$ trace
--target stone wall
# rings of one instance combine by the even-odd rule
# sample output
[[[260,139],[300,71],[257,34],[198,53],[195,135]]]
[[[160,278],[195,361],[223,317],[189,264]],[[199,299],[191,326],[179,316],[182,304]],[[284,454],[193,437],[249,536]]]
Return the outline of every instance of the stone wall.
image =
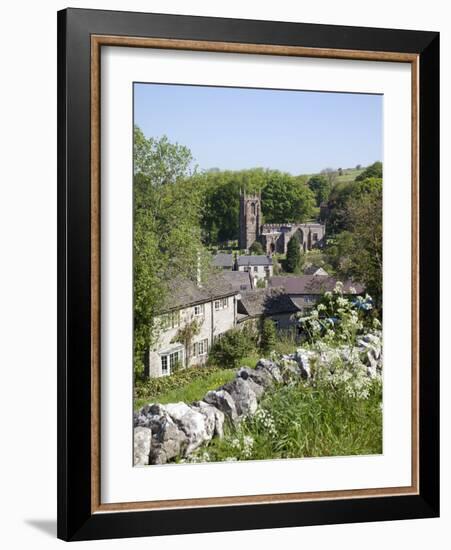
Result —
[[[233,380],[214,390],[209,391],[201,400],[188,404],[182,402],[163,405],[154,402],[140,409],[134,416],[134,466],[142,466],[150,464],[163,464],[177,458],[185,458],[215,437],[222,437],[226,419],[235,426],[247,416],[252,415],[256,412],[259,399],[271,388],[301,382],[314,383],[319,364],[328,369],[338,355],[344,363],[358,361],[365,371],[364,377],[372,378],[382,371],[381,334],[368,334],[358,339],[357,346],[350,348],[345,346],[337,349],[316,351],[300,348],[293,354],[266,359],[260,359],[254,369],[245,367],[238,369]]]

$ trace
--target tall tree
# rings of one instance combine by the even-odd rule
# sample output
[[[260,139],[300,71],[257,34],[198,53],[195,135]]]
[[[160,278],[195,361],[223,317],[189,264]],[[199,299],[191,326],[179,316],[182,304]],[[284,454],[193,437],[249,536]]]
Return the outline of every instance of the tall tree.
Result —
[[[376,186],[375,181],[381,181],[376,179],[366,192],[357,197],[353,197],[348,204],[348,214],[352,229],[350,233],[351,237],[346,255],[349,263],[347,269],[355,279],[363,283],[374,299],[378,307],[382,307],[382,183]]]
[[[331,185],[328,179],[323,175],[314,175],[309,179],[308,184],[309,187],[315,196],[316,201],[316,205],[319,206],[328,199],[331,189]]]
[[[198,262],[207,262],[202,246],[199,223],[201,200],[200,192],[189,177],[192,173],[192,155],[186,147],[170,143],[166,136],[160,139],[146,138],[137,126],[134,133],[134,263],[134,320],[135,366],[138,373],[143,367],[144,353],[157,337],[156,316],[164,309],[168,292],[168,282],[176,276],[196,279]]]
[[[268,179],[262,193],[262,209],[266,222],[271,223],[281,223],[288,222],[299,223],[304,222],[312,216],[315,203],[315,197],[311,190],[301,181],[288,174],[274,171],[268,174]]]
[[[295,273],[299,271],[301,264],[301,260],[300,243],[297,235],[293,235],[289,241],[287,247],[286,265],[285,266],[287,272]]]

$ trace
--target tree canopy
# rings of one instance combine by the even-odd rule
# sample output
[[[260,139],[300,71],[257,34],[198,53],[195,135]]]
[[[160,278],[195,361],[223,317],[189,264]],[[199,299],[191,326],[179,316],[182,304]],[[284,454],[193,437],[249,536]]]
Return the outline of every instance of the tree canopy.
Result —
[[[150,346],[156,336],[155,318],[164,309],[168,293],[167,282],[181,276],[195,281],[199,262],[203,264],[208,262],[208,257],[202,246],[200,226],[201,206],[201,194],[191,177],[192,155],[186,147],[170,143],[166,136],[160,139],[146,138],[137,126],[134,132],[135,141],[134,160],[134,318],[135,360],[138,370],[142,365],[144,351]]]
[[[319,206],[328,199],[332,187],[328,179],[325,175],[313,175],[308,181],[308,185],[312,192],[314,193],[316,202],[316,206]]]

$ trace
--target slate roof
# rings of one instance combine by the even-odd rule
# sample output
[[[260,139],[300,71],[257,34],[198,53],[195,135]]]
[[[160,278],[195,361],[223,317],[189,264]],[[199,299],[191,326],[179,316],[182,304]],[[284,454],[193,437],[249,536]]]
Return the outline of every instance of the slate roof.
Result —
[[[323,294],[324,292],[333,290],[338,279],[334,277],[329,277],[318,275],[303,275],[305,276],[293,277],[289,277],[277,276],[270,278],[269,283],[270,287],[282,287],[286,293],[290,295],[303,294]],[[350,288],[353,287],[358,295],[363,292],[364,288],[362,284],[349,280],[343,281],[343,292],[350,294]]]
[[[244,255],[238,257],[237,262],[238,266],[267,266],[272,265],[272,258],[265,255]]]
[[[265,289],[259,289],[248,292],[241,293],[241,298],[238,304],[238,312],[253,317],[263,315],[273,315],[285,313],[295,313],[300,310],[292,301],[290,297],[281,288],[269,288]]]
[[[234,290],[242,292],[244,290],[251,290],[252,286],[248,272],[240,271],[225,271],[222,275],[225,280],[231,285]],[[245,285],[246,289],[242,289]]]
[[[165,311],[191,306],[200,303],[208,302],[219,298],[233,295],[238,293],[228,281],[224,277],[222,273],[212,275],[209,279],[200,286],[190,280],[181,278],[177,278],[171,281],[169,285],[168,299]]]
[[[213,261],[212,262],[213,266],[223,268],[230,268],[230,270],[233,266],[233,255],[231,254],[223,253],[219,253],[213,257]]]

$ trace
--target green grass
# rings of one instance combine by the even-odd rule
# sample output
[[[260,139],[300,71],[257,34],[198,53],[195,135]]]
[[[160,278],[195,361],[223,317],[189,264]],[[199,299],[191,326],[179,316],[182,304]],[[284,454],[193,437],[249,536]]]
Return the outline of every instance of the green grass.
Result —
[[[349,182],[354,181],[355,178],[364,171],[364,168],[358,170],[356,169],[343,169],[343,174],[340,176],[337,175],[336,179],[336,183],[345,183]]]
[[[210,390],[218,387],[233,379],[236,372],[232,369],[221,369],[205,367],[188,369],[164,378],[152,379],[140,387],[139,396],[134,399],[134,409],[136,410],[147,404],[157,402],[162,404],[179,402],[182,401],[188,403],[199,400]],[[161,382],[160,387],[157,382]]]
[[[245,460],[338,456],[382,454],[382,413],[380,405],[382,396],[381,387],[375,382],[368,399],[350,398],[330,388],[317,389],[303,385],[280,387],[266,396],[259,405],[265,412],[263,417],[258,415],[247,419],[237,429],[227,424],[223,440],[213,439],[209,446],[199,451],[198,456],[207,451],[209,461],[215,462],[230,459]],[[246,447],[245,438],[251,438],[252,443]]]

